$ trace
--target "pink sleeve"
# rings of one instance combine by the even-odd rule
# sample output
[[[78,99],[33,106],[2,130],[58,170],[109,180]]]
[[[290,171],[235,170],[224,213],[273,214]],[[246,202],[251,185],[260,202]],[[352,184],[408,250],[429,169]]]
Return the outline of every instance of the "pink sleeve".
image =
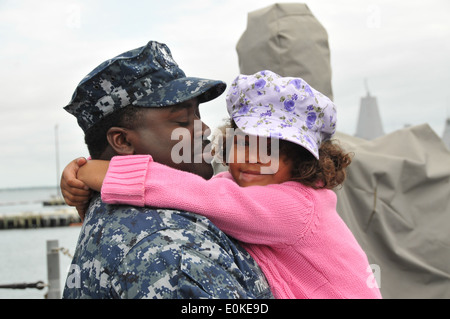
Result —
[[[307,229],[313,214],[313,203],[304,187],[297,183],[292,182],[262,186],[240,187],[231,179],[217,177],[206,180],[194,174],[174,169],[164,165],[154,162],[150,156],[133,155],[135,156],[117,156],[112,159],[102,187],[102,198],[106,203],[115,204],[119,203],[132,205],[179,209],[194,212],[207,217],[218,227],[226,233],[239,240],[247,243],[271,245],[276,244],[290,244],[297,241]]]

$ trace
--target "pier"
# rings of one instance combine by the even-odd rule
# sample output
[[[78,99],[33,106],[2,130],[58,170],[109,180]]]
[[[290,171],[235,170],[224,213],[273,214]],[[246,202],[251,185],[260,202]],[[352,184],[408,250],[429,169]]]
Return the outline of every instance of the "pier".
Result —
[[[81,223],[81,220],[75,208],[69,207],[71,208],[62,208],[62,209],[49,212],[25,212],[13,214],[0,214],[0,230],[7,229],[23,229],[47,227],[54,227],[69,226]]]

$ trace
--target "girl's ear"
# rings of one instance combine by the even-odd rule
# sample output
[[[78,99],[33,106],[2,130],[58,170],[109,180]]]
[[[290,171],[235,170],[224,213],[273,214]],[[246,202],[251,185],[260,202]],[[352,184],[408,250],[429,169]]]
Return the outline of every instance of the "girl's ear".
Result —
[[[134,154],[134,147],[128,140],[129,130],[119,127],[111,127],[107,132],[107,140],[110,145],[118,155],[130,155]]]

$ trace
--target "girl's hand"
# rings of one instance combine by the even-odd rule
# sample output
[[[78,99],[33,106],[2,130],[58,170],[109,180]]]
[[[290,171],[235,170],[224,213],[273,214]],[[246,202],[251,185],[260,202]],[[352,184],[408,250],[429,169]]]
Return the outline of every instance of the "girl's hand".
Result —
[[[78,171],[82,166],[86,164],[87,160],[81,157],[74,160],[67,165],[63,171],[60,185],[62,194],[67,205],[76,207],[80,217],[83,220],[89,201],[91,195],[91,191],[87,185],[82,181],[77,178]]]
[[[77,175],[78,179],[81,181],[91,189],[100,192],[102,187],[103,182],[109,167],[109,161],[101,160],[89,160],[86,164],[79,168]]]

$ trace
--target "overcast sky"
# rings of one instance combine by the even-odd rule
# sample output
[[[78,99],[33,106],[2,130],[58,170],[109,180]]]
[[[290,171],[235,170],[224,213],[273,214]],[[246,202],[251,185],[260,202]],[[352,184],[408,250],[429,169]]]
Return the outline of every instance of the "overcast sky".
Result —
[[[0,158],[0,188],[55,185],[57,180],[55,153],[55,126],[58,125],[60,171],[74,157],[89,155],[82,139],[83,135],[74,117],[62,109],[69,101],[78,82],[98,64],[125,51],[144,45],[151,39],[166,43],[170,48],[175,59],[187,75],[223,80],[229,84],[239,73],[236,44],[246,27],[248,12],[263,8],[276,2],[267,0],[203,0],[125,1],[0,0],[0,127],[1,137],[0,146],[3,154]],[[331,57],[334,100],[338,107],[338,130],[351,135],[355,134],[361,96],[366,96],[364,78],[368,79],[371,94],[377,97],[381,118],[385,132],[390,133],[407,125],[429,124],[439,136],[443,134],[445,119],[450,113],[450,1],[446,0],[311,0],[304,1],[328,32]],[[214,101],[201,106],[203,120],[212,127],[217,126],[226,115],[225,94]]]

